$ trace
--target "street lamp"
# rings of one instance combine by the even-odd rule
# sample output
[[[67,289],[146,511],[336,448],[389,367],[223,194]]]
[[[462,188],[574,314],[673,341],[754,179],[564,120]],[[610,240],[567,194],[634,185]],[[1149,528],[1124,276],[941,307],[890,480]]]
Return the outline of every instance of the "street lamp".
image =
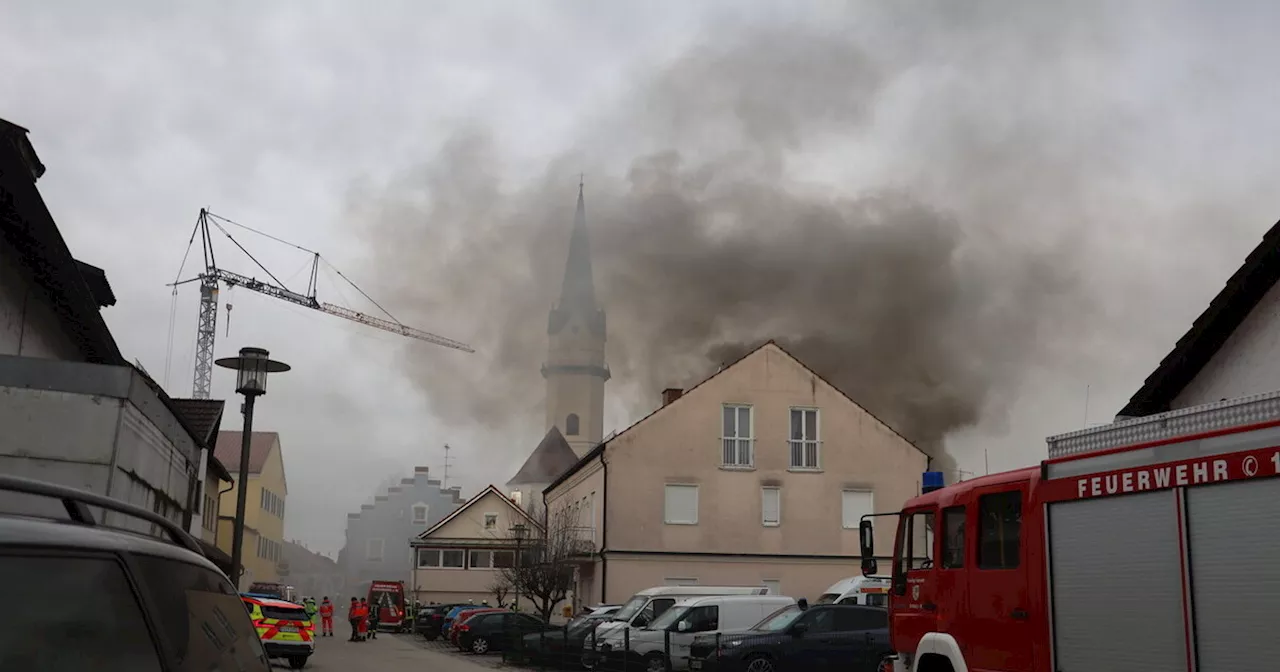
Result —
[[[521,572],[521,566],[522,544],[528,533],[528,529],[524,523],[517,523],[510,528],[511,533],[516,542],[515,567],[515,575],[516,581],[512,587],[514,592],[513,605],[513,610],[519,611],[519,602],[520,584],[523,579]]]
[[[233,529],[232,558],[232,579],[239,590],[243,569],[242,558],[247,488],[254,404],[256,397],[265,394],[265,389],[267,374],[285,372],[291,370],[287,364],[269,359],[269,352],[263,348],[246,347],[241,349],[238,357],[221,358],[215,361],[216,366],[237,370],[237,383],[236,392],[246,397],[242,412],[244,416],[238,478],[237,508]]]

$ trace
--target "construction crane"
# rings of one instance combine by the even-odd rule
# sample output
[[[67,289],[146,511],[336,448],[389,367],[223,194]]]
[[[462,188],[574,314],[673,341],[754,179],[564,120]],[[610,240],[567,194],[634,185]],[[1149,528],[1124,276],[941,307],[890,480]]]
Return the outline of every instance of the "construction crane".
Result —
[[[177,279],[172,283],[175,299],[178,285],[200,282],[200,303],[197,332],[193,387],[193,398],[208,399],[210,394],[217,321],[218,297],[220,282],[229,288],[239,287],[395,334],[470,353],[475,351],[465,343],[403,325],[360,288],[334,268],[335,273],[386,314],[388,319],[371,316],[345,307],[319,301],[316,297],[318,274],[322,258],[318,253],[219,216],[202,208],[183,259],[183,268],[197,234],[201,238],[205,268],[203,273],[185,280]],[[309,284],[305,293],[291,290],[264,266],[226,230],[224,223],[253,232],[312,255]],[[215,258],[212,233],[214,229],[222,233],[266,274],[271,282],[247,276],[218,267]],[[179,268],[178,279],[183,274]]]

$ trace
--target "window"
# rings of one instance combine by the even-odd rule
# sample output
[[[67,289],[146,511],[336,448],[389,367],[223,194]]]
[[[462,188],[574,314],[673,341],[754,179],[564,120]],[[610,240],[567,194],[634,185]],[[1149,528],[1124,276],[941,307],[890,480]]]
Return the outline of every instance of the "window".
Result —
[[[565,436],[575,436],[579,434],[579,415],[570,413],[566,418],[565,425]]]
[[[790,466],[794,469],[820,469],[819,450],[820,443],[819,434],[818,409],[792,408],[790,412]]]
[[[704,605],[685,609],[670,609],[659,618],[652,621],[652,628],[656,630],[669,629],[673,631],[690,633],[711,632],[718,629],[718,605]],[[686,628],[682,630],[678,629],[681,623],[686,624]]]
[[[498,513],[484,513],[484,530],[497,530],[498,517]]]
[[[424,524],[427,522],[429,509],[428,505],[424,503],[420,503],[413,506],[413,523],[418,524]]]
[[[781,584],[780,580],[772,579],[764,579],[761,583],[768,591],[768,595],[781,595]]]
[[[887,611],[875,609],[858,608],[856,609],[841,609],[835,610],[835,616],[834,629],[838,632],[855,632],[880,629],[888,627]]]
[[[217,514],[217,508],[218,504],[215,498],[206,494],[204,497],[204,504],[202,514],[202,525],[204,529],[211,531],[216,530]]]
[[[899,549],[900,553],[899,571],[905,574],[906,571],[928,569],[932,568],[934,515],[932,511],[918,511],[911,514],[903,516],[901,524],[903,528],[899,541],[904,547]],[[906,586],[904,581],[901,585]]]
[[[515,551],[492,551],[493,559],[493,567],[498,569],[514,567],[515,555]]]
[[[946,508],[943,512],[943,547],[942,568],[962,568],[964,564],[965,542],[965,525],[966,511],[963,506]]]
[[[493,551],[478,551],[472,550],[470,554],[468,567],[474,569],[489,569],[493,568]]]
[[[515,505],[520,506],[522,505],[522,491],[517,490],[510,493],[510,499]]]
[[[982,496],[979,500],[979,535],[980,539],[978,565],[980,569],[1013,569],[1019,567],[1020,555],[1021,503],[1022,497],[1020,490]]]
[[[722,440],[722,465],[734,467],[753,467],[752,432],[752,407],[744,405],[727,405],[723,405],[722,418],[723,433]]]
[[[418,561],[416,565],[420,568],[437,568],[441,566],[440,561],[441,551],[436,549],[419,549],[417,557]]]
[[[665,524],[673,524],[696,525],[698,521],[698,486],[694,485],[667,484],[665,488],[664,519]]]
[[[383,559],[384,545],[384,540],[380,538],[376,538],[367,540],[366,555],[367,560],[379,561]]]
[[[446,568],[464,568],[465,552],[459,549],[453,549],[451,550],[445,550],[441,551],[441,567]]]
[[[842,529],[854,530],[858,529],[863,516],[874,513],[874,493],[866,490],[843,490],[842,495]]]
[[[159,612],[156,622],[168,641],[173,644],[179,661],[178,669],[184,671],[255,668],[264,655],[259,639],[250,622],[242,614],[243,602],[227,579],[209,570],[171,559],[136,554],[144,590],[149,593]]]
[[[761,487],[762,509],[762,525],[771,527],[780,525],[780,509],[781,505],[780,496],[780,488],[776,487]]]
[[[0,655],[4,669],[57,671],[88,669],[116,672],[161,670],[161,664],[139,606],[123,569],[116,561],[102,557],[0,556],[0,575],[11,578],[5,584],[5,600],[17,610],[0,631]],[[73,642],[74,646],[56,645]]]

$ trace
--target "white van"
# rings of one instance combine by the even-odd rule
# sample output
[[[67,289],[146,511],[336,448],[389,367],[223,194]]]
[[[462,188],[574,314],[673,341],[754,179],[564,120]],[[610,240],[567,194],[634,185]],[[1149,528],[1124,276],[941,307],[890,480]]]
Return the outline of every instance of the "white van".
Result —
[[[613,615],[612,619],[596,628],[594,638],[588,637],[583,643],[584,653],[582,661],[584,665],[589,667],[594,664],[594,651],[596,644],[608,638],[611,633],[620,632],[625,628],[641,628],[647,626],[682,598],[728,595],[766,595],[769,589],[765,587],[717,586],[685,585],[687,586],[663,586],[646,589],[635,594]]]
[[[621,632],[611,633],[608,643],[613,651],[620,651],[629,644],[631,657],[643,661],[644,669],[659,672],[667,670],[665,653],[669,642],[670,670],[687,670],[690,645],[695,635],[746,629],[757,624],[775,611],[796,604],[795,598],[766,595],[731,595],[724,596],[695,597],[682,599],[654,620],[646,628],[631,630],[625,641]]]
[[[891,584],[889,578],[873,577],[859,575],[844,579],[832,585],[816,600],[814,604],[850,604],[880,606],[887,606],[888,596]]]

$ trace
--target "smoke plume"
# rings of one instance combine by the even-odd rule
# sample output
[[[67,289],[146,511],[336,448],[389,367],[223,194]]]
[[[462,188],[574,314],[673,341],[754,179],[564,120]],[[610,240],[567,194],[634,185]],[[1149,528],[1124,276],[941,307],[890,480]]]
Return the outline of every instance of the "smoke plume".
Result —
[[[978,84],[964,77],[940,78],[953,63],[951,56],[907,53],[846,28],[783,24],[767,28],[725,27],[667,64],[639,74],[625,99],[586,115],[581,132],[533,178],[511,179],[513,158],[484,127],[460,128],[437,154],[388,185],[364,189],[351,200],[354,213],[368,223],[384,284],[397,293],[399,318],[472,341],[479,354],[466,356],[410,345],[403,368],[442,419],[494,428],[538,428],[542,411],[546,313],[559,293],[580,171],[586,171],[586,203],[597,290],[608,315],[609,396],[627,401],[633,418],[655,406],[660,388],[697,381],[770,337],[951,468],[945,449],[947,434],[1003,413],[1027,365],[1054,352],[1072,337],[1061,318],[1089,310],[1069,227],[1080,186],[1072,147],[1049,138],[1055,115],[1018,117],[1013,91],[990,70]],[[1019,70],[1033,54],[1043,76],[1062,76],[1054,50],[1039,52],[1041,42],[1021,44],[1029,53],[970,56]],[[926,84],[952,102],[944,109],[912,94]],[[1094,131],[1085,114],[1075,131]],[[1062,209],[1046,207],[1050,194]]]

